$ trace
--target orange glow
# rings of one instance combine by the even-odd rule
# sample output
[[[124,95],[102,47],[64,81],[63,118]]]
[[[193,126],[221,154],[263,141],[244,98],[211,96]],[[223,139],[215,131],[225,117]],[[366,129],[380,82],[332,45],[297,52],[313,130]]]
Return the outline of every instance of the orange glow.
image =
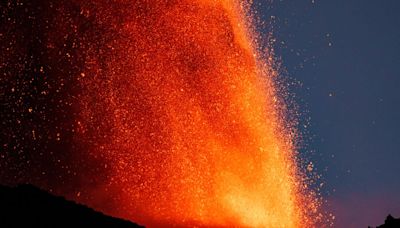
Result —
[[[104,162],[108,173],[103,184],[91,187],[88,191],[92,198],[84,200],[97,209],[150,226],[169,225],[190,226],[303,227],[312,225],[312,218],[308,218],[303,205],[307,201],[302,189],[294,158],[293,138],[284,127],[284,120],[280,113],[283,108],[274,86],[275,71],[258,56],[249,27],[249,20],[245,15],[248,5],[231,0],[185,0],[173,1],[151,0],[130,1],[126,0],[100,0],[89,3],[81,3],[82,14],[102,26],[107,25],[110,30],[105,30],[103,36],[110,38],[102,40],[87,53],[84,73],[78,75],[84,92],[80,100],[81,113],[77,121],[76,138],[77,145],[85,145],[91,156]]]

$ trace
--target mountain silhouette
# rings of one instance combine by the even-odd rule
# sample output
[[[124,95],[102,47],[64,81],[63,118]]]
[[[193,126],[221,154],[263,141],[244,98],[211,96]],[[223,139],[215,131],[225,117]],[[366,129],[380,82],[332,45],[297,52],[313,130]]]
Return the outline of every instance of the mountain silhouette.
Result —
[[[400,218],[394,218],[390,213],[385,220],[385,223],[381,225],[376,227],[377,228],[400,228]],[[368,228],[373,228],[369,226]]]
[[[50,227],[54,228],[61,227],[101,227],[124,228],[136,228],[141,226],[128,221],[108,216],[87,207],[65,199],[62,197],[54,196],[32,185],[20,185],[15,187],[0,186],[0,227]]]

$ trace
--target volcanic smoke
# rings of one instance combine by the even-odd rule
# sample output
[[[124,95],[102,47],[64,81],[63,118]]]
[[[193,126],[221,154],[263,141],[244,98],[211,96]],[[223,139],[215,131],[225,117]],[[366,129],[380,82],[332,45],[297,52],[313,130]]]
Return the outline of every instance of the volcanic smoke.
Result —
[[[39,125],[31,122],[26,138],[48,143],[44,148],[57,148],[58,142],[68,137],[68,161],[52,161],[49,157],[62,155],[47,155],[48,163],[38,162],[40,166],[63,167],[41,172],[43,176],[55,174],[52,182],[43,177],[24,176],[19,179],[36,183],[110,214],[130,219],[148,226],[174,225],[181,226],[274,227],[306,227],[315,225],[314,217],[317,213],[317,202],[303,182],[302,174],[297,168],[293,134],[286,127],[283,111],[285,107],[275,85],[276,72],[264,54],[258,52],[249,14],[250,4],[233,0],[181,0],[177,1],[149,0],[102,0],[90,1],[72,0],[49,4],[48,9],[56,13],[47,17],[40,42],[45,56],[40,59],[37,73],[45,75],[38,79],[42,85],[53,84],[37,96],[52,96],[53,88],[61,85],[64,96],[55,98],[62,106],[53,105],[64,114],[56,117],[57,127]],[[48,104],[40,103],[28,111],[32,113]],[[42,109],[37,115],[41,117],[55,109]],[[74,176],[66,178],[65,169],[74,169]],[[64,187],[68,181],[79,187]],[[16,47],[13,52],[23,52],[24,48]],[[55,137],[42,137],[47,132]]]

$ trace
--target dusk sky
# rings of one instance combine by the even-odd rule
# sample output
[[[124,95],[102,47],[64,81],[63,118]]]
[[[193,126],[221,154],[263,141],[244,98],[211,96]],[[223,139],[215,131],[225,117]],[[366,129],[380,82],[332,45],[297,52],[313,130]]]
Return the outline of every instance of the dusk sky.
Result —
[[[291,86],[291,92],[295,93],[304,120],[310,118],[307,134],[305,131],[305,146],[300,153],[309,158],[316,164],[326,186],[322,191],[330,205],[330,209],[336,216],[336,227],[363,227],[380,225],[388,213],[400,217],[400,142],[398,135],[400,124],[400,28],[400,2],[395,0],[374,1],[370,0],[298,0],[294,1],[280,0],[269,4],[259,0],[259,15],[264,20],[268,20],[271,16],[275,16],[274,31],[277,55],[282,58],[282,64],[291,80],[298,82],[301,86]]]

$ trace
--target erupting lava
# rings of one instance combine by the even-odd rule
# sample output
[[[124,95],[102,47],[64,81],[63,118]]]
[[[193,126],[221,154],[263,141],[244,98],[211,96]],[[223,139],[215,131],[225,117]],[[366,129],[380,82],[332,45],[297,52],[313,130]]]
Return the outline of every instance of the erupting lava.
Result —
[[[60,75],[67,74],[76,85],[70,98],[74,101],[71,110],[73,161],[84,161],[77,175],[81,180],[82,190],[73,198],[105,212],[151,226],[167,225],[190,226],[299,227],[312,226],[313,222],[307,210],[315,208],[314,201],[304,189],[300,174],[296,167],[293,137],[284,126],[283,107],[274,84],[275,70],[257,54],[247,15],[248,5],[234,0],[101,0],[92,1],[71,0],[57,5],[57,15],[53,18],[56,29],[45,31],[48,38],[45,42],[52,67],[46,67],[43,72],[55,72]],[[58,72],[54,70],[63,65],[62,61],[80,63],[78,67]],[[74,52],[62,52],[67,44]]]
[[[119,198],[116,213],[143,223],[197,224],[209,226],[236,226],[299,227],[303,220],[296,182],[292,146],[283,131],[277,110],[277,101],[269,67],[258,62],[243,13],[243,6],[233,1],[224,0],[152,1],[115,1],[118,7],[114,13],[107,4],[88,4],[84,10],[95,12],[98,22],[112,25],[116,33],[98,58],[98,53],[94,52],[87,58],[83,81],[87,98],[82,99],[79,138],[93,143],[89,153],[103,155],[112,173],[105,187]],[[115,13],[125,15],[118,22],[114,17]]]

